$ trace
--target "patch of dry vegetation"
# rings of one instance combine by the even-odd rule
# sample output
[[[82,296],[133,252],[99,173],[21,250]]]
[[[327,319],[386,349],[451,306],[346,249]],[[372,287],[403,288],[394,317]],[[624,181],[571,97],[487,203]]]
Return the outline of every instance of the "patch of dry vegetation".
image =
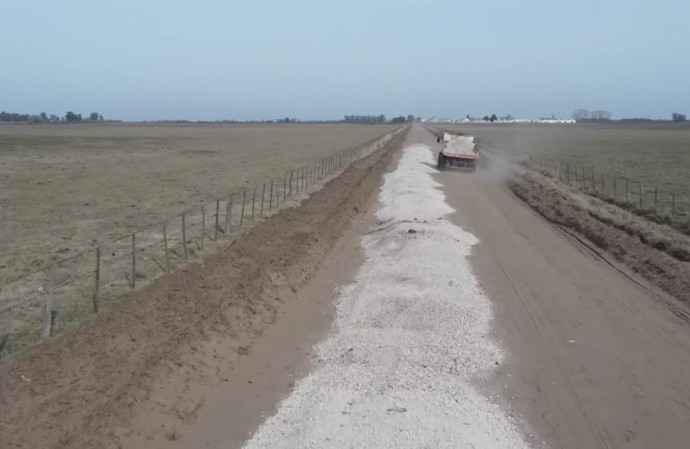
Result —
[[[625,232],[629,235],[638,237],[642,243],[684,262],[690,261],[690,237],[673,228],[667,224],[653,222],[635,212],[624,209],[613,203],[579,191],[555,179],[551,172],[544,170],[540,171],[528,170],[523,173],[524,179],[538,183],[551,190],[558,193],[561,201],[577,210],[582,211],[602,222]],[[596,236],[588,236],[588,237],[596,240]]]

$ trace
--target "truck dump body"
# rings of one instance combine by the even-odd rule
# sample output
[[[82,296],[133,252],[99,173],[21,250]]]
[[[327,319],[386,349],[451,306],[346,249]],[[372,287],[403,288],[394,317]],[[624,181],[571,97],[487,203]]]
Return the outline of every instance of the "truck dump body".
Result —
[[[476,159],[478,155],[476,149],[476,145],[474,140],[474,136],[457,136],[446,142],[443,154],[448,157],[454,157]]]
[[[446,165],[455,166],[460,166],[471,169],[473,172],[476,168],[476,161],[478,157],[478,149],[475,137],[471,135],[459,135],[446,132],[444,135],[444,149],[439,153],[438,162],[439,169],[443,169]]]

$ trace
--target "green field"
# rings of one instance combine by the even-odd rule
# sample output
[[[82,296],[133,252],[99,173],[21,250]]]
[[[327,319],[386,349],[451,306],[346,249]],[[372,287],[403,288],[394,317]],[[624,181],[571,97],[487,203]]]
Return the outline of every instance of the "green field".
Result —
[[[587,184],[588,189],[595,187],[601,189],[601,175],[605,176],[604,188],[608,195],[612,195],[614,175],[617,179],[616,198],[624,200],[626,179],[629,185],[630,201],[639,202],[639,184],[642,186],[644,208],[652,207],[655,187],[659,209],[670,210],[672,194],[675,202],[675,218],[686,219],[690,209],[690,177],[686,169],[690,166],[690,126],[683,124],[595,125],[591,124],[559,125],[500,124],[454,125],[438,124],[437,128],[476,134],[484,149],[494,151],[513,158],[541,157],[560,168],[567,166],[581,178],[583,167],[588,184],[594,170],[595,185]]]

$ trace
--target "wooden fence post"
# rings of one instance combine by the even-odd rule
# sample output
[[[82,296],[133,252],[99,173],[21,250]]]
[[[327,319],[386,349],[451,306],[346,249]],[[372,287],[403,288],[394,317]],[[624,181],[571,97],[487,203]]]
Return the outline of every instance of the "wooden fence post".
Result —
[[[286,201],[287,183],[287,174],[285,174],[284,178],[283,195],[283,199],[284,203]]]
[[[275,181],[271,180],[269,196],[269,214],[272,210],[273,196],[273,186],[274,182]]]
[[[613,197],[615,201],[617,199],[616,184],[616,177],[614,174],[613,181]]]
[[[100,248],[96,248],[96,256],[95,279],[95,285],[93,299],[93,305],[94,313],[99,313],[99,304],[100,282]]]
[[[264,183],[262,187],[262,194],[260,210],[260,216],[263,217],[264,215],[264,200],[265,196],[266,184]]]
[[[255,209],[256,195],[258,187],[259,186],[255,186],[254,193],[253,191],[252,203],[251,220],[254,221],[255,217]]]
[[[243,192],[243,199],[241,213],[240,222],[239,227],[241,228],[243,224],[244,212],[245,212],[246,196],[246,188]]]
[[[219,220],[220,199],[217,199],[216,204],[215,228],[214,233],[214,241],[218,240]]]
[[[182,237],[183,243],[182,241],[183,247],[183,251],[184,259],[187,260],[187,249],[186,242],[187,244],[186,235],[186,214],[184,211],[182,214]]]
[[[168,249],[167,228],[167,223],[164,223],[163,228],[164,248],[165,254],[166,268],[166,272],[170,272],[169,252]]]
[[[672,192],[671,197],[672,195],[672,219],[675,215],[675,196]]]
[[[657,210],[658,194],[658,189],[656,185],[655,187],[654,204],[654,208],[656,213],[658,209]]]
[[[639,205],[640,209],[642,209],[642,188],[641,183],[638,183],[639,189],[639,196],[640,194]]]
[[[230,194],[228,198],[226,207],[225,228],[225,235],[226,237],[230,236],[232,223],[231,224],[232,214],[232,208],[234,200],[234,194]]]
[[[53,307],[53,297],[55,285],[52,275],[49,275],[43,287],[43,291],[45,296],[44,317],[44,323],[41,338],[43,339],[47,339],[51,336],[53,329],[52,329],[54,320]]]
[[[136,250],[135,237],[136,233],[132,233],[132,275],[131,288],[134,289],[136,284]]]
[[[204,248],[205,240],[205,229],[206,225],[205,212],[205,208],[203,204],[201,207],[202,217],[201,238],[201,250],[205,249]]]

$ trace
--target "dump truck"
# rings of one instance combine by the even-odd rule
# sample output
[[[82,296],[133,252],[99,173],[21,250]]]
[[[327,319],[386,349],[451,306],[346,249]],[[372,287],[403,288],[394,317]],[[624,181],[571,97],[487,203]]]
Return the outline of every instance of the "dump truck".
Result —
[[[466,168],[472,171],[476,171],[476,165],[479,153],[478,145],[475,136],[471,135],[456,134],[445,132],[443,137],[444,145],[444,149],[438,153],[438,166],[439,170],[443,170],[447,166],[457,166]],[[440,143],[440,138],[436,141]]]

